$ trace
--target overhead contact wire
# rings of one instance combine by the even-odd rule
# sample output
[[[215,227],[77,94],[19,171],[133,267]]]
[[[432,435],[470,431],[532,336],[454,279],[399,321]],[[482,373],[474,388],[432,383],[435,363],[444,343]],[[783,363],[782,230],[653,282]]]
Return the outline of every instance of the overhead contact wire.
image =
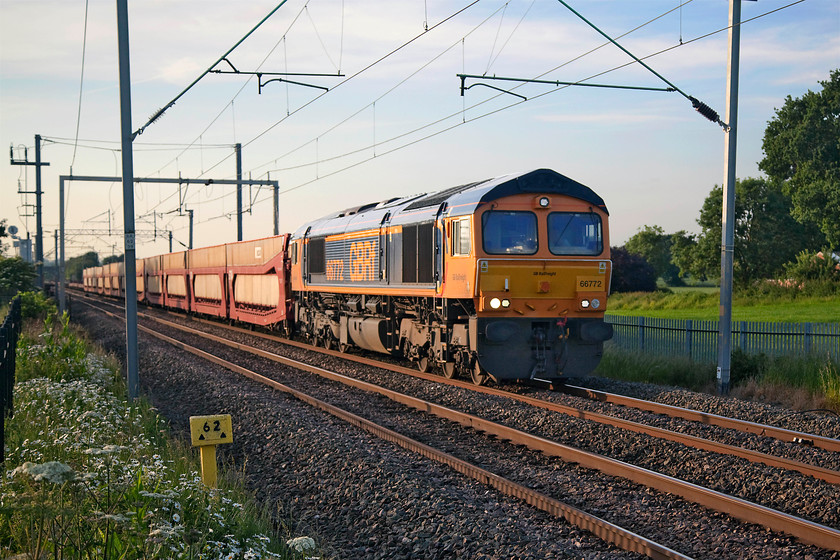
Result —
[[[288,1],[283,0],[273,9],[243,37],[219,58],[180,93],[162,108],[152,115],[146,123],[134,132],[133,138],[143,133],[146,128],[157,120],[184,95],[224,59],[249,37],[266,21]]]

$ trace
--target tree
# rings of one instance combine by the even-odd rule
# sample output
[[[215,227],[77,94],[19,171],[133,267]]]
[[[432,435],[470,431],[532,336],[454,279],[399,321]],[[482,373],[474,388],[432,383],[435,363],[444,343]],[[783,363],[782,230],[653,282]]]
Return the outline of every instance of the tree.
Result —
[[[3,240],[7,235],[6,224],[7,220],[5,218],[0,221],[0,258],[4,254],[5,248],[3,244]]]
[[[82,282],[83,269],[98,266],[99,264],[98,253],[91,251],[79,256],[68,259],[65,266],[65,279],[72,282]]]
[[[625,243],[624,247],[631,253],[642,256],[654,269],[656,276],[662,278],[668,285],[683,285],[680,276],[680,269],[672,263],[672,253],[671,249],[672,241],[671,235],[666,235],[662,227],[654,225],[643,227]]]
[[[829,244],[834,248],[840,247],[840,144],[840,70],[833,70],[828,81],[820,82],[823,87],[821,92],[808,91],[800,98],[794,99],[787,95],[783,108],[777,110],[775,118],[768,122],[763,141],[764,158],[759,163],[759,167],[772,181],[780,183],[785,193],[792,199],[792,215],[802,224],[816,223]]]
[[[671,263],[678,268],[680,277],[683,278],[690,275],[699,280],[706,280],[705,267],[699,265],[698,256],[698,247],[697,236],[687,233],[684,229],[671,235]]]
[[[102,260],[102,265],[104,265],[116,262],[121,262],[125,259],[123,255],[109,255],[111,256],[104,257]]]
[[[35,287],[35,280],[37,276],[34,266],[19,257],[9,258],[4,258],[0,256],[0,294],[10,295],[20,292],[33,290]]]
[[[611,247],[612,273],[611,292],[624,292],[643,291],[650,292],[656,290],[656,274],[653,267],[642,256],[631,253],[623,247]]]
[[[745,285],[757,279],[773,277],[782,271],[784,264],[793,259],[800,250],[819,245],[822,237],[816,227],[799,223],[790,215],[791,202],[778,185],[763,179],[748,178],[736,181],[735,189],[736,193],[734,235],[734,262],[733,279],[736,284]],[[722,188],[716,185],[704,202],[698,223],[703,228],[701,234],[695,238],[691,259],[686,259],[680,254],[681,271],[716,279],[720,274],[721,217],[722,209]],[[690,267],[687,271],[682,268],[686,263]]]

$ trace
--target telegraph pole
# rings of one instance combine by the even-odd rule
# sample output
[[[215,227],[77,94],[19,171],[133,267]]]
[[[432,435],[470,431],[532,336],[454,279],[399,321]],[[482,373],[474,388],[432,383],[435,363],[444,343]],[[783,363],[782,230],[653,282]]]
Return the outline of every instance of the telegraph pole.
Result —
[[[42,290],[44,286],[43,255],[42,205],[42,192],[41,167],[51,165],[47,162],[41,162],[41,135],[35,134],[35,161],[30,163],[25,150],[24,160],[14,159],[13,149],[10,149],[10,164],[14,165],[35,166],[36,176],[36,189],[34,193],[36,197],[36,227],[35,254],[36,268],[38,276],[38,285]],[[33,193],[24,191],[24,194],[33,194]]]
[[[125,308],[126,316],[126,368],[129,399],[137,399],[139,392],[139,367],[137,337],[137,315],[134,206],[133,179],[133,156],[132,145],[134,136],[131,125],[131,103],[128,12],[127,0],[117,0],[118,49],[119,53],[119,77],[121,132],[122,175],[124,220],[124,255],[126,286]]]
[[[237,143],[235,146],[236,162],[236,171],[237,187],[236,191],[237,209],[237,241],[243,241],[243,230],[242,223],[243,219],[242,212],[242,168],[241,143]]]
[[[194,209],[186,209],[189,217],[189,249],[192,250],[193,248],[193,236],[194,214]]]
[[[725,138],[725,178],[723,188],[721,259],[721,275],[718,358],[717,377],[719,394],[724,395],[729,394],[730,384],[731,356],[732,296],[733,282],[735,197],[738,95],[740,35],[741,0],[730,0],[729,13],[729,49],[726,121],[728,125]]]
[[[274,228],[273,232],[275,236],[279,235],[279,183],[273,186],[273,208]]]

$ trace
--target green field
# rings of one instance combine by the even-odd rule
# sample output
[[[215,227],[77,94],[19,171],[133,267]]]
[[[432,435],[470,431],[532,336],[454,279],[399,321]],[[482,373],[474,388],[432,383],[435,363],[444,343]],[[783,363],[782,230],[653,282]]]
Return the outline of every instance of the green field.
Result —
[[[715,288],[671,288],[672,292],[634,293],[622,293],[611,295],[608,301],[607,313],[624,316],[641,316],[655,318],[704,320],[715,320],[719,318],[719,291]],[[792,322],[840,322],[840,297],[832,297],[764,298],[735,296],[733,303],[733,321]]]

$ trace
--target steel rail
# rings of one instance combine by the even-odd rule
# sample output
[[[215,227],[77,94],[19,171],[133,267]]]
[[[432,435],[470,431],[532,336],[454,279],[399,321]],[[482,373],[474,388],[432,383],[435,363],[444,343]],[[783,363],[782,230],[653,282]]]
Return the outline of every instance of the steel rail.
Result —
[[[507,495],[521,500],[556,517],[565,519],[571,524],[592,533],[603,540],[626,550],[643,554],[658,560],[692,560],[689,557],[635,533],[475,465],[377,424],[371,421],[214,355],[146,327],[139,326],[140,330],[174,346],[274,389],[279,390],[385,440],[396,444],[408,450],[450,467],[460,473]],[[330,377],[341,378],[345,376],[275,355],[282,364]],[[84,301],[84,303],[116,319],[120,317]],[[180,330],[189,328],[177,325]],[[343,378],[348,382],[352,378]]]
[[[782,441],[800,443],[813,446],[830,451],[840,452],[840,440],[808,433],[800,432],[758,423],[730,418],[710,413],[663,404],[571,385],[565,385],[559,389],[572,395],[630,407],[706,424],[775,438]]]
[[[752,462],[793,471],[831,483],[840,485],[840,472],[797,461],[694,436],[577,408],[490,387],[478,386],[471,383],[420,372],[416,369],[385,363],[379,360],[315,347],[309,344],[282,338],[264,333],[196,317],[189,316],[190,320],[261,338],[278,343],[325,354],[362,364],[412,376],[417,378],[496,396],[508,398],[539,408],[682,444],[701,450],[738,457]],[[735,423],[744,422],[736,419],[727,419],[732,425],[722,427],[742,431]],[[577,391],[569,393],[579,396],[593,398],[582,392],[591,390],[574,387]],[[821,437],[797,432],[804,441]],[[618,399],[622,396],[591,391]],[[186,316],[163,310],[169,315]],[[155,316],[142,314],[153,321]],[[672,416],[658,410],[648,410]],[[613,400],[614,405],[625,402]],[[650,402],[651,408],[658,404]],[[647,405],[648,401],[638,401]],[[678,410],[693,412],[687,409]]]
[[[569,406],[490,387],[477,386],[473,383],[447,379],[439,375],[423,373],[415,369],[397,365],[384,363],[378,360],[315,347],[308,344],[286,339],[281,339],[268,334],[194,317],[190,320],[204,323],[279,343],[330,355],[358,363],[412,376],[417,378],[475,391],[485,394],[508,398],[539,408],[639,433],[689,446],[698,449],[737,457],[753,462],[797,472],[834,484],[840,485],[840,472],[761,452],[735,446],[614,417],[604,414],[583,410]],[[802,438],[812,438],[820,436],[801,433]],[[733,423],[742,421],[730,419]]]
[[[748,523],[755,523],[776,531],[791,535],[805,543],[840,551],[840,530],[829,527],[697,485],[597,454],[577,449],[530,434],[466,413],[458,411],[320,368],[266,351],[157,318],[150,318],[157,322],[169,325],[173,328],[200,336],[300,370],[306,371],[360,389],[378,394],[404,405],[460,424],[530,448],[572,463],[596,470],[608,475],[617,476],[660,491],[673,494],[713,510],[724,513]],[[175,340],[142,326],[145,332],[162,339]],[[185,350],[188,345],[178,342],[176,346],[183,345]]]

